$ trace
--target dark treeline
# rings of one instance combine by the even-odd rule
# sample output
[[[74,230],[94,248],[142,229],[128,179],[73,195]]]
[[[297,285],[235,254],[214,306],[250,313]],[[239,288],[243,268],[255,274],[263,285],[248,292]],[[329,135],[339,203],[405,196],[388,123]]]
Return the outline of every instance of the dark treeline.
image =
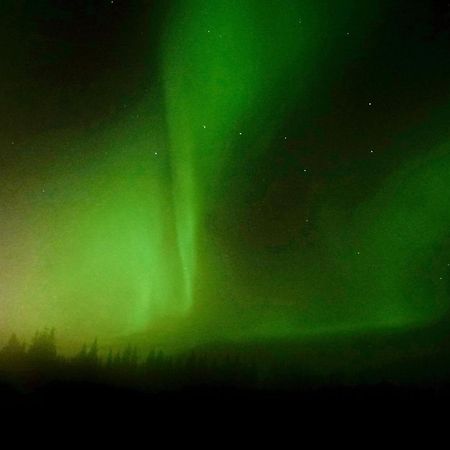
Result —
[[[92,383],[96,385],[129,388],[152,392],[193,387],[225,387],[251,389],[311,390],[328,386],[372,386],[383,384],[402,386],[436,386],[450,390],[450,338],[447,331],[431,340],[427,338],[428,334],[412,333],[396,336],[364,336],[359,339],[337,339],[307,343],[296,341],[241,343],[217,343],[174,354],[168,354],[157,348],[145,348],[127,345],[119,349],[110,349],[100,346],[97,340],[82,346],[78,352],[71,356],[59,353],[54,329],[45,329],[36,333],[29,343],[24,343],[14,333],[0,350],[0,386],[5,385],[29,392],[56,383]],[[414,352],[410,351],[414,342]]]
[[[14,333],[0,352],[0,382],[4,382],[31,390],[53,382],[88,382],[116,386],[137,388],[151,391],[193,386],[235,386],[244,387],[255,386],[258,377],[255,366],[236,356],[227,355],[218,357],[200,355],[193,351],[176,355],[169,355],[160,350],[152,349],[145,354],[139,354],[136,347],[129,345],[121,350],[110,350],[101,356],[97,339],[88,345],[84,345],[76,355],[69,357],[58,353],[54,329],[46,329],[36,333],[29,344],[20,341]]]
[[[447,351],[421,364],[427,372],[441,373],[442,377],[420,378],[420,383],[400,382],[392,378],[393,372],[412,373],[418,366],[416,358],[408,363],[403,357],[396,368],[391,364],[382,373],[371,378],[334,377],[338,366],[334,365],[325,375],[311,374],[311,367],[319,367],[325,363],[319,356],[324,350],[314,346],[310,352],[300,354],[298,342],[289,352],[277,346],[271,352],[269,343],[247,346],[241,343],[236,347],[226,344],[170,355],[158,349],[139,350],[130,344],[119,350],[104,350],[96,340],[82,347],[75,355],[68,356],[58,352],[55,331],[50,328],[36,333],[29,343],[24,343],[14,333],[0,350],[0,395],[3,411],[34,411],[54,413],[60,411],[71,411],[84,417],[113,417],[120,411],[141,411],[144,417],[173,417],[178,414],[184,420],[196,420],[192,410],[200,411],[208,417],[235,417],[237,413],[245,417],[293,409],[299,413],[299,404],[309,415],[313,410],[322,415],[325,410],[341,415],[343,406],[356,411],[385,407],[388,403],[406,411],[418,405],[428,411],[438,405],[448,405],[450,400],[450,370],[447,365]],[[353,374],[361,371],[362,359],[357,359],[354,365],[355,344],[334,346],[332,352],[335,360],[348,367],[347,371]],[[378,365],[375,351],[369,359],[370,364]],[[381,357],[386,358],[386,345],[383,339]],[[325,355],[328,360],[331,349]]]

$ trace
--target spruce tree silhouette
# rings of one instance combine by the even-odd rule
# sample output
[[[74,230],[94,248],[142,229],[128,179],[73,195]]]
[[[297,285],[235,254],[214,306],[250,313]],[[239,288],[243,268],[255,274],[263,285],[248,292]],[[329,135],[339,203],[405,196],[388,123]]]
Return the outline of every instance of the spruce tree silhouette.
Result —
[[[17,360],[23,360],[25,355],[25,351],[26,347],[25,344],[20,342],[15,333],[13,333],[10,337],[6,345],[1,349],[0,354],[0,358],[3,360],[10,360],[8,361]]]
[[[57,360],[57,352],[56,345],[55,332],[54,328],[50,329],[50,330],[46,328],[41,332],[38,331],[33,338],[30,346],[27,353],[30,360],[45,364],[53,362]]]

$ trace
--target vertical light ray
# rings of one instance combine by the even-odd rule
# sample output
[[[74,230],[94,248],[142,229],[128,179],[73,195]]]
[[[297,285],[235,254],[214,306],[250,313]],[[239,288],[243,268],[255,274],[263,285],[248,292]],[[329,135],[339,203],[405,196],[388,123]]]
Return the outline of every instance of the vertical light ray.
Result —
[[[235,143],[255,117],[263,118],[272,104],[272,99],[286,88],[280,84],[286,70],[298,62],[308,34],[299,32],[299,21],[295,18],[299,11],[305,12],[307,2],[287,1],[274,3],[250,1],[190,0],[177,3],[176,13],[168,28],[165,46],[163,46],[163,66],[166,100],[166,118],[173,169],[174,199],[177,221],[178,241],[183,267],[186,303],[188,307],[192,303],[199,235],[205,211],[210,204],[220,200],[220,189],[217,185],[220,175],[227,171],[230,159],[237,157]],[[279,121],[273,121],[266,127],[268,136],[274,132]],[[272,40],[272,35],[277,35],[276,42]]]

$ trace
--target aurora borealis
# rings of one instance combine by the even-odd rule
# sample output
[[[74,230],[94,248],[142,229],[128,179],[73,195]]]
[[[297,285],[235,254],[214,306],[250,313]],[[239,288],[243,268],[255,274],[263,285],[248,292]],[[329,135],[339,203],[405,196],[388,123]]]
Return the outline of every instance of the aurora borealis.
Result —
[[[193,340],[205,342],[218,336],[239,339],[350,334],[366,330],[406,330],[444,320],[449,310],[450,138],[450,10],[446,1],[197,0],[33,0],[5,0],[1,2],[0,145],[0,325],[5,336],[14,330],[26,336],[47,325],[69,340],[102,339],[191,329]]]

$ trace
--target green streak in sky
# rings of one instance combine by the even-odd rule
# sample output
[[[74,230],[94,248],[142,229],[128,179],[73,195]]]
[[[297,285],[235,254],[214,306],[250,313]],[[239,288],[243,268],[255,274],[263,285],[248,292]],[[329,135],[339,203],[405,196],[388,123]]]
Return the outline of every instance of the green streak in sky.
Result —
[[[330,48],[322,49],[324,29],[332,22],[346,40],[345,26],[352,17],[353,7],[361,9],[353,31],[363,33],[366,21],[373,19],[372,9],[352,0],[341,2],[338,10],[317,1],[207,0],[175,1],[161,41],[159,64],[163,92],[152,91],[125,123],[109,123],[101,135],[61,131],[32,141],[33,147],[57,150],[63,147],[69,156],[53,163],[41,175],[46,184],[30,181],[8,221],[28,224],[10,232],[6,250],[14,256],[0,281],[6,280],[8,302],[3,308],[5,328],[34,331],[37,327],[54,326],[64,335],[77,339],[93,336],[114,336],[145,332],[153,325],[180,318],[201,322],[208,340],[213,328],[238,337],[259,334],[269,337],[302,333],[319,335],[339,331],[390,326],[405,327],[437,318],[448,309],[448,297],[439,276],[450,219],[450,171],[449,144],[433,147],[380,181],[379,187],[349,213],[333,192],[314,207],[322,213],[311,219],[317,235],[313,250],[307,249],[302,232],[304,221],[291,212],[298,230],[289,249],[271,253],[265,243],[255,250],[245,243],[215,235],[208,222],[224,202],[229,215],[235,214],[234,206],[245,210],[240,198],[230,201],[226,194],[236,177],[240,181],[233,191],[244,196],[254,180],[252,163],[281,148],[286,117],[301,103],[312,106],[309,89],[333,63],[328,62]],[[237,303],[232,305],[215,300],[227,296]],[[233,255],[227,264],[221,254],[229,250]],[[75,155],[88,155],[80,163]],[[144,120],[134,121],[138,112]]]
[[[49,323],[64,329],[68,335],[100,333],[104,335],[127,334],[146,329],[151,322],[179,311],[182,306],[178,281],[180,269],[176,253],[173,248],[174,233],[170,194],[166,187],[164,161],[160,159],[161,147],[154,128],[151,143],[147,143],[148,136],[140,130],[138,134],[116,130],[114,135],[95,140],[83,140],[78,144],[84,148],[93,145],[107,149],[100,159],[90,161],[82,171],[62,178],[55,175],[47,180],[45,195],[32,199],[34,211],[34,236],[30,236],[31,243],[28,257],[31,261],[31,268],[28,273],[29,282],[21,284],[21,302],[27,313],[23,314],[22,321],[29,321],[30,328]],[[119,144],[113,143],[119,137]],[[64,173],[63,167],[57,167]]]
[[[300,9],[297,1],[276,2],[205,0],[190,0],[177,3],[177,11],[168,28],[166,42],[163,48],[163,67],[166,97],[166,115],[173,176],[178,242],[184,277],[186,308],[192,305],[197,263],[198,243],[202,233],[202,216],[209,207],[221,199],[220,182],[236,159],[246,157],[235,149],[241,136],[245,135],[252,120],[265,118],[275,99],[281,100],[286,87],[283,82],[286,74],[306,60],[309,33],[313,31],[312,25],[299,35],[299,13],[309,13],[309,8]],[[280,122],[272,119],[265,131],[265,142],[260,142],[259,153],[264,149]],[[290,86],[290,96],[301,91],[303,80],[299,76],[296,87]]]
[[[52,148],[67,147],[74,154],[89,154],[89,148],[95,148],[97,157],[80,163],[71,157],[49,169],[46,196],[39,194],[29,199],[34,223],[33,231],[22,239],[31,249],[18,264],[26,268],[26,281],[16,287],[9,312],[11,327],[18,326],[33,330],[40,326],[56,326],[71,336],[90,334],[125,334],[143,331],[162,318],[190,311],[194,301],[196,287],[204,281],[198,278],[199,239],[209,239],[203,228],[205,212],[220,201],[223,193],[222,179],[230,176],[236,159],[246,157],[239,142],[242,136],[250,134],[255,122],[268,120],[274,103],[304,90],[302,77],[297,77],[295,87],[284,83],[291,70],[297,70],[312,53],[317,8],[303,2],[217,1],[179,1],[174,6],[175,15],[166,27],[165,38],[161,48],[161,67],[164,86],[163,105],[155,104],[153,95],[142,101],[141,110],[130,112],[132,119],[138,113],[147,118],[147,124],[139,127],[131,120],[120,125],[111,124],[102,137],[60,132],[32,143],[34,147]],[[251,145],[251,151],[262,154],[283,119],[281,113],[277,119],[269,119],[257,146]],[[299,13],[310,20],[299,33]]]

